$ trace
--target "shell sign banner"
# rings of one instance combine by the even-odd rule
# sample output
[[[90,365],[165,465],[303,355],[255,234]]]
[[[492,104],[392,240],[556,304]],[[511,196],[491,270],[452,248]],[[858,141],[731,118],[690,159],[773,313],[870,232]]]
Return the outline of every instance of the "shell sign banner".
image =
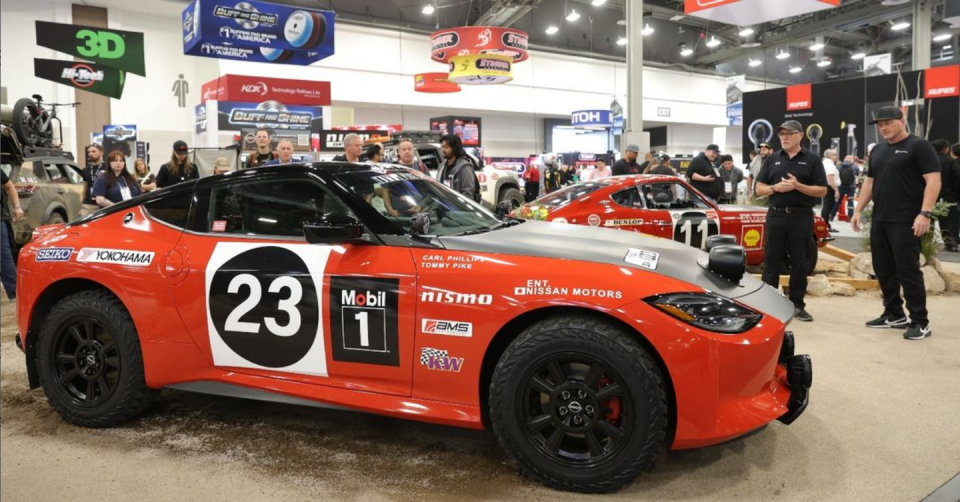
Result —
[[[792,0],[788,1],[760,0],[685,0],[685,14],[719,22],[740,26],[772,21],[809,13],[839,6],[841,0]]]

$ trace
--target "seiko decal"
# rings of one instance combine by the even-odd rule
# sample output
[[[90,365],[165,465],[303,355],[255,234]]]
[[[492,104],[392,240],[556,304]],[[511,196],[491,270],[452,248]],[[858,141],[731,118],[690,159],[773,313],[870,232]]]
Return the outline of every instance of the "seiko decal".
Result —
[[[420,301],[426,303],[439,303],[469,305],[491,305],[493,300],[492,295],[488,294],[462,293],[445,290],[433,289],[428,289],[421,292]]]
[[[513,292],[514,296],[549,296],[605,298],[614,298],[619,299],[623,297],[622,291],[580,287],[554,286],[547,280],[528,280],[526,284],[514,288]]]
[[[143,267],[149,266],[152,262],[154,256],[154,252],[149,252],[130,250],[107,249],[97,248],[82,248],[78,254],[77,261],[87,263],[97,263],[114,264]]]
[[[207,265],[205,274],[208,329],[213,358],[215,366],[250,368],[320,376],[327,376],[326,355],[323,328],[322,284],[313,279],[323,277],[330,251],[328,247],[307,245],[242,243],[218,243]]]
[[[628,263],[652,270],[656,270],[659,260],[659,253],[647,250],[634,248],[630,248],[625,256],[624,261]]]
[[[392,366],[400,366],[398,317],[399,299],[399,280],[351,277],[332,277],[330,287],[331,337],[333,360],[337,361]]]
[[[70,248],[43,248],[36,251],[35,261],[40,262],[64,262],[69,261],[75,248]]]
[[[463,364],[463,357],[450,357],[448,351],[438,349],[423,347],[421,353],[420,364],[424,366],[429,370],[452,372],[460,372]]]
[[[422,319],[421,331],[425,334],[442,335],[462,337],[472,337],[473,331],[473,324],[468,322],[455,321],[431,319]]]

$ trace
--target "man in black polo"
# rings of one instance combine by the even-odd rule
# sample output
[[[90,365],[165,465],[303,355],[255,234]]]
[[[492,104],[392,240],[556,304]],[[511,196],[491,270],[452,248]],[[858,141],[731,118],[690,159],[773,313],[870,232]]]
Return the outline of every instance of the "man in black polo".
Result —
[[[933,209],[940,191],[941,181],[940,165],[934,148],[926,141],[908,133],[902,111],[896,107],[884,107],[879,110],[871,124],[875,124],[884,140],[878,143],[871,153],[869,167],[852,220],[853,229],[859,232],[861,211],[870,201],[874,202],[870,233],[870,241],[874,270],[883,295],[884,311],[880,317],[865,323],[870,328],[908,328],[904,335],[905,339],[918,340],[932,335],[927,315],[925,286],[919,263],[921,237],[930,229]],[[903,300],[900,296],[901,286],[910,316],[909,326],[903,311]]]
[[[626,148],[623,157],[615,162],[612,169],[612,175],[615,176],[635,174],[640,174],[644,171],[640,170],[640,166],[636,161],[638,156],[639,148],[636,144],[629,144]]]
[[[691,161],[687,171],[687,176],[690,180],[690,184],[695,188],[715,202],[721,197],[724,188],[723,181],[720,176],[719,169],[714,165],[720,153],[718,145],[711,144],[707,146],[705,151],[701,153]]]
[[[807,286],[807,279],[805,267],[809,242],[813,237],[814,214],[813,208],[826,193],[827,181],[823,165],[819,157],[800,145],[804,129],[798,121],[788,120],[779,127],[778,132],[782,148],[769,156],[758,174],[756,190],[757,195],[769,197],[769,209],[765,225],[765,256],[763,281],[776,288],[779,284],[780,271],[787,252],[789,252],[791,265],[790,269],[789,296],[795,307],[794,318],[807,322],[814,320],[806,311],[804,299]]]

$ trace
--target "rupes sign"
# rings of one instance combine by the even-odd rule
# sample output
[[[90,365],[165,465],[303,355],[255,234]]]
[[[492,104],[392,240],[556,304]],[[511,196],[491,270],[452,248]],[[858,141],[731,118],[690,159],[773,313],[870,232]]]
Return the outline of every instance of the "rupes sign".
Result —
[[[806,110],[812,108],[812,91],[811,84],[802,84],[787,87],[786,91],[787,101],[786,111]]]
[[[284,79],[228,74],[203,84],[201,91],[202,100],[259,102],[273,100],[289,105],[327,106],[331,104],[330,82],[309,81],[290,79]]]
[[[571,125],[575,127],[586,127],[590,126],[597,127],[612,127],[612,113],[608,110],[583,110],[581,111],[576,111],[571,114]]]
[[[924,77],[925,98],[938,98],[960,96],[960,65],[932,68],[925,70]]]

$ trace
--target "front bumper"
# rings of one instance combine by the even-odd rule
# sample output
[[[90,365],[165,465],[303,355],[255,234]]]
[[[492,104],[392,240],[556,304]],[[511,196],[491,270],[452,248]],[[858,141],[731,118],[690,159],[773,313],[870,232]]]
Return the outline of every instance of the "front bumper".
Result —
[[[806,409],[809,403],[809,390],[812,385],[812,363],[809,355],[794,355],[794,338],[793,333],[789,331],[785,333],[778,364],[783,370],[790,389],[790,397],[787,405],[788,411],[779,417],[779,421],[785,424],[790,424],[798,418]]]

